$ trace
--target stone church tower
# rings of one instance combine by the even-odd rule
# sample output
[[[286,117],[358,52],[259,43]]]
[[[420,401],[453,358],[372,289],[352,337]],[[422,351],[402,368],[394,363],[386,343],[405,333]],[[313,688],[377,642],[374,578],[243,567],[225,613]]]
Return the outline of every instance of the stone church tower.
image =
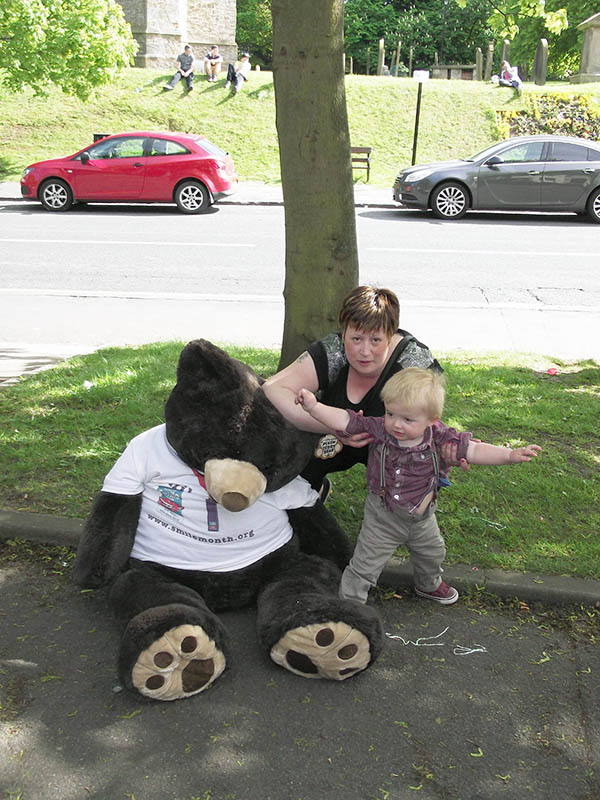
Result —
[[[136,67],[153,67],[163,69],[172,69],[177,55],[182,51],[185,44],[190,44],[198,62],[202,59],[211,45],[217,44],[225,62],[233,62],[237,59],[236,30],[236,0],[119,0],[139,47],[135,62]]]

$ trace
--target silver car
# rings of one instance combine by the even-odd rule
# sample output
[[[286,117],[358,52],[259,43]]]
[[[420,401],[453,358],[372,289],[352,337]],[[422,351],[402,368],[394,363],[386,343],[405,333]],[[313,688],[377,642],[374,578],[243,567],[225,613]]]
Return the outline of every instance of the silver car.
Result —
[[[400,172],[394,183],[393,199],[407,207],[430,210],[440,219],[460,219],[469,210],[496,210],[543,211],[587,213],[594,222],[600,223],[600,144],[591,140],[548,135],[512,138],[489,147],[468,159],[408,167]]]

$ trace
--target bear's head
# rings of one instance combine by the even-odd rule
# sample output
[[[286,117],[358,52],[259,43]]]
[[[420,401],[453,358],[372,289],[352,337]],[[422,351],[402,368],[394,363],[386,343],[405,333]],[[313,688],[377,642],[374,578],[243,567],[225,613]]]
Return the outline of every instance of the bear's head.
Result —
[[[282,416],[266,397],[260,387],[263,382],[251,369],[208,341],[200,339],[189,342],[181,353],[177,370],[177,382],[166,403],[165,414],[167,439],[180,458],[190,467],[204,474],[207,490],[214,499],[231,511],[240,511],[252,504],[266,491],[275,491],[293,479],[307,464],[314,446],[315,436],[298,430]]]

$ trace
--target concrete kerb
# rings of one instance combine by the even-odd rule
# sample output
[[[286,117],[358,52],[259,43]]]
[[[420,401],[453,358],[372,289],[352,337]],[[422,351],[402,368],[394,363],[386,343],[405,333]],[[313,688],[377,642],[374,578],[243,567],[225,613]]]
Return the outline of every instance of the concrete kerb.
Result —
[[[600,605],[600,582],[590,579],[512,572],[495,569],[482,569],[465,565],[455,565],[446,567],[444,575],[446,581],[462,592],[478,588],[503,598],[517,598],[530,602],[540,602],[551,605],[572,604]],[[0,540],[13,539],[23,539],[40,544],[56,545],[77,548],[85,520],[25,512],[15,512],[0,510]],[[412,568],[409,563],[393,557],[381,576],[380,585],[394,589],[409,588],[413,586]]]
[[[249,205],[278,206],[283,205],[282,187],[278,184],[267,184],[255,181],[241,182],[236,191],[220,199],[216,205]],[[392,199],[392,188],[377,187],[361,183],[354,184],[355,206],[369,208],[400,208]],[[20,184],[16,182],[0,182],[0,201],[12,202],[14,201],[29,202],[22,199],[20,188]]]

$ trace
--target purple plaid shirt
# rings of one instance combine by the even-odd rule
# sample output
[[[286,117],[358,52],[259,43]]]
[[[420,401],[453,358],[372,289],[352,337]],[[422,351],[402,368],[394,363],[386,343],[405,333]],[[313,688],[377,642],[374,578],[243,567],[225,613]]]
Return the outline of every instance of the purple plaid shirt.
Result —
[[[350,420],[345,433],[350,434],[368,432],[375,440],[369,446],[367,469],[367,486],[371,493],[381,496],[381,451],[385,447],[384,473],[385,479],[385,504],[391,510],[400,507],[414,514],[428,493],[437,489],[436,458],[438,465],[438,473],[444,473],[451,467],[442,457],[440,447],[446,443],[457,443],[457,459],[466,458],[467,447],[472,437],[471,432],[459,432],[439,421],[434,423],[426,429],[421,443],[412,447],[401,447],[396,439],[385,431],[384,417],[365,417],[347,408]]]

